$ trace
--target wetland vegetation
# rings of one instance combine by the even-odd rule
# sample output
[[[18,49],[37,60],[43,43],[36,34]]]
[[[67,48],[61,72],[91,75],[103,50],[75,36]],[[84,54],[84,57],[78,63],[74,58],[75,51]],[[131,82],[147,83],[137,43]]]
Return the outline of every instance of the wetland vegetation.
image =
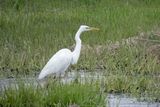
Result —
[[[36,77],[42,68],[53,54],[60,49],[65,47],[71,49],[74,45],[74,36],[79,26],[82,24],[101,28],[99,32],[90,32],[84,33],[81,37],[83,46],[80,58],[77,65],[70,67],[68,71],[76,70],[76,72],[83,70],[87,72],[98,71],[99,72],[103,72],[106,77],[103,84],[104,92],[111,93],[129,93],[138,97],[144,96],[150,100],[160,102],[160,32],[160,6],[160,0],[89,0],[55,0],[51,1],[47,0],[36,0],[32,1],[28,0],[1,0],[0,3],[0,77],[4,79],[10,77],[18,78],[25,77]],[[78,84],[64,85],[56,85],[46,90],[42,89],[36,89],[32,86],[27,88],[22,87],[20,90],[6,90],[5,95],[0,97],[0,106],[20,106],[24,104],[29,107],[33,104],[33,106],[40,103],[44,106],[65,106],[71,103],[75,103],[81,106],[91,104],[92,106],[96,106],[98,100],[103,106],[104,98],[99,94],[100,92],[98,87],[99,85],[84,85],[77,83]],[[139,37],[132,43],[128,44],[132,40],[124,42],[122,40],[132,37]],[[92,99],[94,100],[89,100],[92,96],[98,96]],[[45,96],[44,94],[46,93],[52,93]],[[96,91],[98,93],[92,93],[92,91]],[[55,97],[56,97],[60,100],[56,101]],[[15,103],[15,98],[19,99]],[[32,102],[28,100],[33,99]],[[82,95],[79,98],[78,95]],[[55,104],[61,104],[59,105],[53,105]]]

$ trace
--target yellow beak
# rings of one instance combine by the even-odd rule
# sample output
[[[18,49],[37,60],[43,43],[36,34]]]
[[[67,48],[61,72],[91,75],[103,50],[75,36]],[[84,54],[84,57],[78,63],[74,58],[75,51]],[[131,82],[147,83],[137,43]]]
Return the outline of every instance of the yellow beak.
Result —
[[[101,29],[98,28],[90,27],[90,30],[96,30],[97,31]]]

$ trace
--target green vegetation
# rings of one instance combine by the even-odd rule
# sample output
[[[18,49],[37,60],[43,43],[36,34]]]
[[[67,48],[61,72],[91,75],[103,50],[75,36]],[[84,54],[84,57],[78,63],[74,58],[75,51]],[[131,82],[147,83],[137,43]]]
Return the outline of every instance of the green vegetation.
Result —
[[[109,61],[106,61],[106,78],[107,78],[105,83],[106,89],[107,92],[120,93],[130,93],[134,96],[137,96],[138,98],[145,97],[144,99],[146,100],[146,99],[154,101],[159,101],[160,97],[160,93],[159,88],[160,90],[160,85],[158,81],[160,81],[159,75],[160,71],[159,72],[160,67],[158,62],[156,58],[150,55],[146,54],[146,46],[147,48],[150,44],[147,42],[142,42],[137,45],[133,46],[124,46],[122,45],[120,49],[117,49],[114,53],[112,52],[108,53],[108,55],[105,59]]]
[[[73,105],[75,104],[80,106],[81,107],[98,107],[96,106],[104,107],[105,105],[105,95],[101,95],[103,94],[97,86],[96,84],[84,84],[86,85],[72,83],[72,84],[67,85],[61,84],[56,84],[58,83],[50,85],[48,88],[35,88],[35,86],[34,85],[28,86],[23,85],[25,84],[19,84],[19,89],[10,89],[5,91],[0,98],[0,106],[5,107],[38,107],[68,107],[69,105]]]
[[[114,1],[106,0],[95,1],[87,0],[78,1],[74,0],[66,1],[53,0],[55,1],[43,0],[34,1],[16,0],[2,0],[0,5],[1,9],[0,24],[0,51],[0,61],[1,69],[12,71],[16,71],[19,73],[28,73],[31,71],[39,71],[45,64],[52,55],[58,50],[65,47],[69,47],[73,45],[74,41],[74,36],[78,28],[82,24],[86,24],[92,26],[101,28],[100,32],[94,32],[86,33],[82,35],[83,44],[88,44],[92,46],[101,45],[106,45],[108,41],[120,40],[127,37],[136,35],[142,32],[147,31],[159,26],[160,12],[159,6],[160,2],[157,0],[136,0],[132,1],[130,0],[124,1],[112,0]],[[81,60],[77,67],[82,67],[86,64],[87,69],[91,69],[95,62],[100,62],[96,59],[103,59],[103,57],[94,58],[94,60],[88,60],[93,58],[91,57],[98,57],[92,51],[93,55],[86,53],[82,56],[81,54]]]
[[[160,101],[160,87],[159,81],[160,67],[158,62],[158,58],[147,52],[147,50],[152,44],[156,45],[160,43],[160,37],[154,35],[151,31],[156,31],[160,25],[160,0],[52,0],[54,1],[46,0],[1,0],[0,3],[0,75],[1,78],[11,77],[9,76],[18,77],[25,76],[27,75],[32,76],[39,72],[53,54],[60,49],[65,47],[67,48],[71,48],[75,42],[74,40],[74,36],[78,28],[82,23],[90,26],[97,27],[101,29],[99,32],[86,32],[81,37],[84,45],[80,59],[77,65],[70,68],[78,71],[82,69],[88,71],[95,71],[95,69],[100,69],[100,71],[104,71],[106,75],[105,88],[105,92],[126,92],[138,96],[148,96],[155,101]],[[34,104],[40,104],[44,105],[49,104],[48,101],[54,99],[54,97],[59,95],[59,92],[51,94],[50,98],[47,101],[47,96],[45,96],[42,89],[36,89],[36,93],[32,86],[26,89],[25,88],[19,91],[12,90],[6,93],[6,95],[11,96],[8,103],[14,105],[14,95],[21,95],[25,92],[29,91],[37,94],[33,97]],[[140,41],[135,45],[119,44],[119,48],[111,50],[108,49],[108,46],[112,46],[114,42],[134,36],[139,36],[143,31],[144,37],[157,42],[146,42]],[[64,89],[65,91],[72,90],[74,94],[80,94],[78,93],[74,93],[77,89],[76,87],[73,88],[65,84]],[[76,95],[71,96],[72,97],[76,97],[72,103],[76,102],[81,105],[83,102]],[[67,105],[70,102],[68,98],[62,98],[61,104]],[[16,106],[28,100],[19,99]],[[86,94],[92,87],[86,85]],[[30,100],[30,94],[22,96]],[[37,102],[38,95],[43,95]],[[56,86],[54,90],[61,88],[61,86]],[[4,103],[7,102],[7,99],[0,100]],[[81,96],[85,99],[88,99],[87,96]],[[53,101],[54,105],[59,103]],[[96,96],[92,92],[91,95]],[[63,96],[68,97],[68,94]],[[50,92],[52,91],[46,90]],[[66,101],[62,101],[66,99]]]

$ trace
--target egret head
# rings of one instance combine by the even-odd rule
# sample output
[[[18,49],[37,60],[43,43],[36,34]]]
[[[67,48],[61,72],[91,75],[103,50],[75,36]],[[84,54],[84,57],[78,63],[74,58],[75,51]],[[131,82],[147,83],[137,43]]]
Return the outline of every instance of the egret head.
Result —
[[[86,25],[82,25],[81,24],[80,29],[82,32],[87,31],[96,30],[100,30],[98,28],[90,27]]]

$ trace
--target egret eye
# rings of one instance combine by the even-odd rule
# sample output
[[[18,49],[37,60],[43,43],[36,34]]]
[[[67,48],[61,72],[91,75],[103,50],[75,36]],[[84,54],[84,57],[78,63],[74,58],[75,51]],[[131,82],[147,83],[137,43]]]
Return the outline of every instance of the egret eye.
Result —
[[[90,30],[90,27],[86,27],[87,30]]]

